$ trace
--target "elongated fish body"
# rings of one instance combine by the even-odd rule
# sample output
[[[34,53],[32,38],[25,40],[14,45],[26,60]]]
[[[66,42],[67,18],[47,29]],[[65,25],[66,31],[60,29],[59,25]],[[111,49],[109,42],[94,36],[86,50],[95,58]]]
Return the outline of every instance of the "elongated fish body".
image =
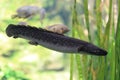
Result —
[[[90,43],[77,39],[69,37],[59,34],[45,30],[46,29],[31,27],[32,26],[16,25],[11,24],[6,28],[6,32],[7,36],[16,38],[20,37],[18,38],[23,38],[31,41],[37,44],[53,50],[54,50],[66,53],[74,53],[79,54],[81,52],[86,52],[84,53],[92,55],[105,56],[107,53],[108,52]]]

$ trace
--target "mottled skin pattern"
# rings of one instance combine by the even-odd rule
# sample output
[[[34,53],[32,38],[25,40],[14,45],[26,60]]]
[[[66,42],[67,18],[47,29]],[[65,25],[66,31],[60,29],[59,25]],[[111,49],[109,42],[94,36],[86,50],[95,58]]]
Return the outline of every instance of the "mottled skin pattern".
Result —
[[[105,56],[107,53],[108,52],[90,43],[77,39],[65,36],[61,34],[56,33],[45,30],[41,28],[38,28],[40,29],[34,27],[21,25],[16,25],[10,24],[6,29],[6,33],[9,37],[13,36],[15,38],[19,38],[17,37],[23,38],[29,40],[33,42],[33,45],[35,42],[35,45],[40,45],[45,47],[51,49],[62,52],[69,53],[74,53],[79,54],[81,52],[86,52],[84,53],[92,55]]]

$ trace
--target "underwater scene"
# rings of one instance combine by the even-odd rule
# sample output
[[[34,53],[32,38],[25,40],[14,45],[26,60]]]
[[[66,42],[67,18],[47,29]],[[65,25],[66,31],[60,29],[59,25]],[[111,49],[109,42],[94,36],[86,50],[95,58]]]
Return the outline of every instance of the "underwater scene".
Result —
[[[0,0],[0,80],[120,80],[120,22],[120,0]]]

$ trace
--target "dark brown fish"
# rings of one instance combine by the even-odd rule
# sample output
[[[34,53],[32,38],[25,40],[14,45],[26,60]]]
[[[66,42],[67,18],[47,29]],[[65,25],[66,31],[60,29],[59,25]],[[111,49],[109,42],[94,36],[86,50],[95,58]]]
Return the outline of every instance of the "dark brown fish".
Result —
[[[82,52],[85,52],[87,54],[100,56],[104,56],[107,55],[107,51],[105,51],[105,50],[98,47],[92,44],[85,41],[84,41],[77,39],[65,36],[61,34],[56,33],[45,30],[46,29],[39,28],[28,26],[20,25],[16,25],[10,24],[6,29],[6,33],[9,37],[13,36],[15,38],[23,38],[29,40],[33,42],[33,44],[40,45],[50,49],[66,53],[73,53],[78,54]]]

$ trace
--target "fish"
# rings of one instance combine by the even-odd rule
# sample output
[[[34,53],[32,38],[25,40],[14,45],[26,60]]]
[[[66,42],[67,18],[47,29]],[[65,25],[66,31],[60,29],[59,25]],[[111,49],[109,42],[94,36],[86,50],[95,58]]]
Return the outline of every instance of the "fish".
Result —
[[[85,41],[78,39],[70,37],[60,34],[45,30],[46,29],[38,28],[33,26],[27,25],[19,25],[9,24],[6,29],[6,35],[9,37],[18,38],[22,38],[30,41],[31,44],[35,45],[39,45],[47,48],[53,50],[65,53],[80,54],[96,55],[97,56],[105,56],[107,55],[107,51],[101,48],[100,48],[93,44],[86,41]]]

